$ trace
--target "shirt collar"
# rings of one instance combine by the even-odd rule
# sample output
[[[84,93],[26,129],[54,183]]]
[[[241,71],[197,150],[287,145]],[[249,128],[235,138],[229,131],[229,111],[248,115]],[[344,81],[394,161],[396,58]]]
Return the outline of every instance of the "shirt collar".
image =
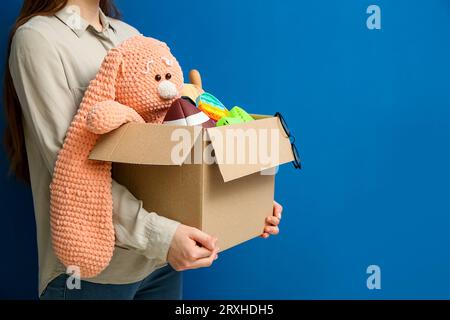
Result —
[[[65,24],[79,37],[89,28],[93,28],[87,21],[80,16],[79,12],[75,6],[66,6],[54,15],[59,19]],[[115,31],[114,27],[111,22],[110,18],[105,15],[100,8],[99,14],[100,16],[100,20],[102,24],[103,28],[102,32],[110,28]]]

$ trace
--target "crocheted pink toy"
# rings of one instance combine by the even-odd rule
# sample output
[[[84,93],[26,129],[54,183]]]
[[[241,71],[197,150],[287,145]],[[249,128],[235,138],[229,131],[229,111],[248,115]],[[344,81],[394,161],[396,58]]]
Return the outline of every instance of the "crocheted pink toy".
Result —
[[[112,192],[111,163],[89,160],[89,155],[100,135],[115,129],[128,121],[161,123],[172,102],[178,98],[183,85],[182,70],[167,45],[154,39],[141,36],[136,36],[126,41],[118,47],[111,50],[106,57],[95,79],[90,83],[79,109],[67,133],[63,146],[58,155],[51,185],[51,226],[54,251],[64,265],[79,267],[81,277],[86,278],[94,277],[107,267],[113,254],[115,239],[112,214],[113,209]]]

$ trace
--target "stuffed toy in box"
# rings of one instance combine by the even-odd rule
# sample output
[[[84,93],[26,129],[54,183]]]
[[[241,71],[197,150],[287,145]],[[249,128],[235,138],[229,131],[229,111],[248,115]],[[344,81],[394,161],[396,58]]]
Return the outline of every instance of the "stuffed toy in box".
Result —
[[[178,62],[166,44],[151,38],[136,35],[108,53],[95,79],[90,83],[78,111],[69,128],[62,148],[58,155],[51,185],[51,226],[54,252],[65,266],[77,266],[80,270],[80,276],[84,278],[94,277],[107,267],[113,255],[115,240],[112,213],[113,213],[111,163],[89,160],[89,155],[101,135],[113,130],[129,121],[156,123],[162,123],[170,106],[180,95],[183,85],[183,74]]]

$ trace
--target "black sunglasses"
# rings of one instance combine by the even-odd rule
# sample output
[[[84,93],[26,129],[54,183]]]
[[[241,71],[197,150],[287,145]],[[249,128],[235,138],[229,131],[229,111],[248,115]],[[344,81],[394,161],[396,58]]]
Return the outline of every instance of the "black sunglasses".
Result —
[[[294,157],[294,159],[293,164],[296,169],[300,169],[302,168],[299,154],[297,148],[295,144],[295,138],[290,131],[288,126],[284,118],[281,113],[277,112],[274,116],[279,118],[282,126],[286,134],[290,141]]]

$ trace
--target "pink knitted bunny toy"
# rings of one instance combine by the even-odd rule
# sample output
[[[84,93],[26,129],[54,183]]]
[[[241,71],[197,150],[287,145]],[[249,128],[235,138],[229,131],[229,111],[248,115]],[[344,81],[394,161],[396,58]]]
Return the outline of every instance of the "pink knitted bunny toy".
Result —
[[[107,267],[113,254],[115,239],[112,214],[113,207],[112,192],[111,163],[89,160],[89,155],[100,135],[113,130],[127,122],[142,122],[161,123],[172,102],[178,98],[183,84],[182,70],[167,45],[154,39],[136,35],[108,53],[95,79],[90,83],[79,109],[68,131],[62,148],[58,155],[51,185],[51,226],[54,250],[57,256],[65,266],[74,266],[79,267],[81,277],[86,278],[94,277]]]

